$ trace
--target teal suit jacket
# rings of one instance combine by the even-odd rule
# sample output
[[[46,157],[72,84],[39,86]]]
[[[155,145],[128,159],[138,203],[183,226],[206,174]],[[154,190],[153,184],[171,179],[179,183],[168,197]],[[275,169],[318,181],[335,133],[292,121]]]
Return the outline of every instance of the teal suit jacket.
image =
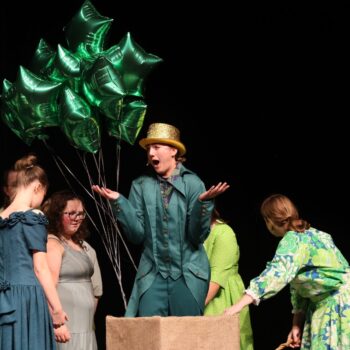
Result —
[[[180,175],[174,180],[171,201],[176,201],[176,205],[171,205],[172,211],[168,214],[175,218],[176,223],[171,231],[179,235],[181,243],[181,260],[182,272],[187,285],[203,312],[210,276],[210,269],[208,259],[203,244],[210,231],[210,223],[213,201],[199,201],[198,196],[205,191],[205,186],[198,176],[181,165],[180,170]],[[142,176],[133,181],[128,199],[121,195],[117,200],[112,202],[114,213],[121,224],[124,233],[130,241],[136,244],[143,244],[144,248],[140,261],[133,288],[126,312],[126,316],[137,316],[140,297],[150,287],[158,272],[158,265],[160,257],[157,252],[157,236],[161,234],[159,222],[156,212],[157,195],[160,190],[159,182],[156,174],[153,170],[149,173]]]

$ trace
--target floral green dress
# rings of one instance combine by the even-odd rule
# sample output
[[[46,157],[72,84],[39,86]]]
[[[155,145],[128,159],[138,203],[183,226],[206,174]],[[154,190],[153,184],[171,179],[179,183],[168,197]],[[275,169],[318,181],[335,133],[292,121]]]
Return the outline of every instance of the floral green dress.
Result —
[[[220,289],[214,298],[209,302],[204,311],[204,316],[219,315],[223,314],[224,310],[228,308],[238,301],[244,293],[245,288],[241,277],[238,271],[238,264],[240,253],[235,234],[230,226],[218,220],[204,243],[209,260],[211,271],[211,281],[220,285]],[[240,314],[240,348],[243,350],[253,350],[253,337],[250,319],[249,307],[245,307]]]
[[[305,349],[320,350],[325,349],[329,350],[350,349],[350,271],[349,264],[334,243],[330,235],[324,232],[311,228],[303,233],[292,231],[287,232],[279,244],[275,255],[272,261],[268,263],[266,269],[257,277],[251,281],[247,293],[254,298],[255,304],[276,294],[290,282],[291,298],[294,313],[302,311],[305,313],[305,321],[303,333],[301,350]]]

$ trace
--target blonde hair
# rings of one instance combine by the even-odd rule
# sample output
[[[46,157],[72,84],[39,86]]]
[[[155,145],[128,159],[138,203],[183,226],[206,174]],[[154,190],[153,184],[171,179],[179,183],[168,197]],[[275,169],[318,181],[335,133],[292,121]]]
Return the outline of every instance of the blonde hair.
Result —
[[[14,169],[17,173],[17,187],[21,186],[26,187],[36,180],[38,180],[46,189],[49,184],[47,176],[44,170],[41,166],[37,165],[37,158],[34,154],[30,154],[21,158],[21,159],[17,160],[14,166]]]
[[[299,218],[299,214],[297,208],[289,198],[281,194],[274,194],[265,199],[262,204],[260,210],[262,215],[265,220],[270,220],[275,224],[280,227],[286,225],[286,229],[290,230],[294,230],[299,232],[303,232],[310,227],[310,224],[306,221]]]

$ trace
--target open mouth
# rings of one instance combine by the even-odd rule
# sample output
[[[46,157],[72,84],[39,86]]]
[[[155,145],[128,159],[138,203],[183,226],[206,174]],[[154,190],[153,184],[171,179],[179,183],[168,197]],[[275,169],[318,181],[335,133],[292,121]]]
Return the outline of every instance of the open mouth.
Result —
[[[157,165],[159,164],[159,160],[152,160],[152,164],[156,166]]]

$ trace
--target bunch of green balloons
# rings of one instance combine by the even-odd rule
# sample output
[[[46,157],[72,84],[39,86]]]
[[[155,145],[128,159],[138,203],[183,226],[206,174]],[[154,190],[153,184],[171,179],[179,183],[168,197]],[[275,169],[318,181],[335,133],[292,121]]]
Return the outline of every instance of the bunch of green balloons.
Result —
[[[58,45],[56,52],[41,38],[34,55],[30,70],[20,66],[16,81],[12,83],[5,79],[3,83],[1,114],[2,119],[14,133],[30,146],[34,138],[43,139],[48,137],[44,129],[48,127],[60,127],[73,146],[81,150],[94,153],[100,148],[101,129],[102,121],[110,135],[132,144],[134,143],[142,126],[147,107],[144,101],[144,81],[151,71],[162,59],[152,54],[146,53],[133,39],[129,33],[116,45],[104,50],[105,39],[113,20],[99,14],[90,1],[86,1],[64,29],[68,48]]]

